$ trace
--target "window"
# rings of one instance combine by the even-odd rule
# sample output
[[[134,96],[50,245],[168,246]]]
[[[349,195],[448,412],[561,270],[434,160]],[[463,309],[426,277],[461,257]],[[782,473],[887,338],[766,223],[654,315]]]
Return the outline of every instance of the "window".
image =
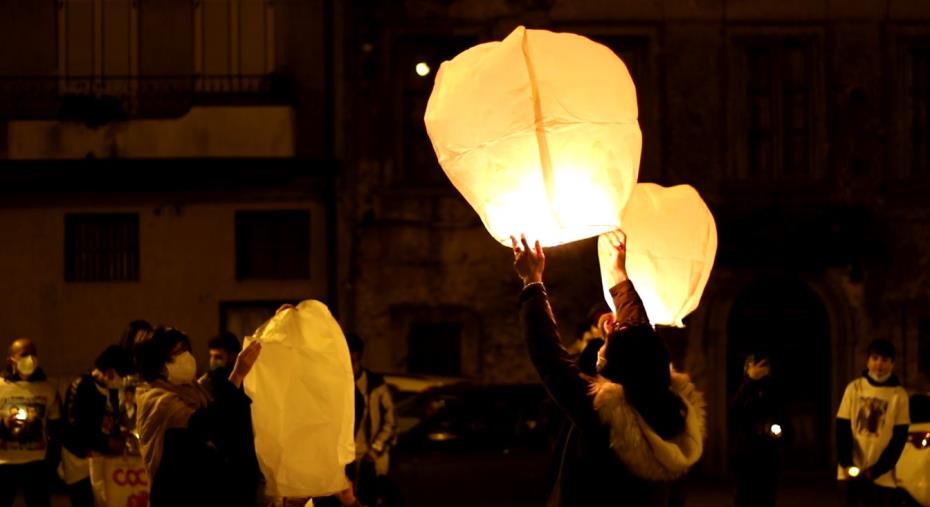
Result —
[[[58,58],[60,82],[60,91],[64,94],[99,95],[124,95],[129,93],[130,82],[127,78],[138,74],[138,32],[139,28],[138,5],[137,0],[58,0]]]
[[[139,222],[137,214],[66,214],[65,219],[65,280],[71,282],[134,281],[139,280]]]
[[[202,93],[221,92],[260,92],[264,76],[275,71],[274,13],[272,0],[194,0],[194,68],[197,75],[197,91]]]
[[[409,373],[448,376],[459,376],[462,372],[461,359],[462,333],[462,324],[444,322],[442,323],[411,323],[407,339],[408,343],[407,369]]]
[[[236,213],[235,221],[236,251],[236,274],[238,279],[310,279],[310,241],[311,227],[310,212],[305,210],[276,210],[274,211],[241,211]]]
[[[142,4],[137,0],[58,0],[58,46],[59,86],[61,95],[134,97],[139,94],[152,101],[157,94],[189,92],[190,73],[194,73],[194,90],[198,93],[261,93],[269,91],[268,75],[276,70],[273,0],[194,0],[190,2],[171,2],[164,5]],[[165,23],[173,26],[173,32],[164,32]],[[130,100],[126,100],[128,107],[139,107]]]
[[[661,174],[661,132],[659,126],[661,121],[658,103],[658,86],[650,41],[650,36],[630,34],[594,34],[587,37],[608,47],[621,58],[630,73],[636,88],[640,129],[643,134],[643,147],[639,179],[654,180]]]
[[[731,134],[737,145],[732,147],[733,157],[731,171],[737,178],[757,180],[802,179],[817,175],[815,145],[818,129],[815,121],[817,90],[816,46],[814,37],[797,36],[773,37],[738,39],[732,64]]]
[[[482,367],[483,327],[477,313],[471,308],[452,305],[438,305],[401,304],[390,306],[390,329],[396,329],[397,333],[390,333],[390,352],[389,367],[415,374],[474,377],[481,375]]]
[[[417,186],[434,187],[449,183],[438,162],[434,150],[426,132],[424,120],[426,106],[433,87],[435,75],[443,61],[449,60],[478,42],[474,36],[409,36],[396,41],[394,48],[394,64],[392,69],[398,93],[395,112],[402,128],[396,129],[395,155],[400,172],[396,180],[400,183]]]
[[[905,134],[902,139],[907,147],[902,169],[906,176],[917,178],[930,178],[930,40],[919,43],[913,43],[907,48],[904,62],[905,74],[904,112],[905,118]]]

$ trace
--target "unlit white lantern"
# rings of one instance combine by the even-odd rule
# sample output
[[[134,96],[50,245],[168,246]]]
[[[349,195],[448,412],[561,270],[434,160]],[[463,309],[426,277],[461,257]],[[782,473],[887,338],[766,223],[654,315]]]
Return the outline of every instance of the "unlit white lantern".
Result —
[[[518,28],[502,41],[480,44],[441,64],[426,110],[426,127],[440,163],[448,177],[481,218],[489,233],[504,245],[510,245],[509,236],[524,233],[530,238],[538,238],[545,247],[587,238],[615,229],[637,178],[642,144],[634,83],[625,65],[611,50],[580,35]]]
[[[696,309],[711,272],[717,248],[717,233],[714,218],[697,191],[689,185],[680,185],[668,188],[650,183],[641,183],[636,185],[622,216],[622,228],[627,236],[627,272],[643,302],[652,324],[683,327],[682,319]],[[616,282],[609,279],[611,256],[609,247],[605,247],[606,237],[599,239],[599,253],[603,287],[608,304],[614,308],[608,289]]]
[[[262,343],[261,354],[244,382],[245,391],[252,400],[251,409],[256,452],[261,470],[266,480],[266,494],[275,497],[297,497],[326,496],[347,488],[344,466],[355,459],[354,416],[355,385],[347,343],[340,326],[323,303],[308,299],[295,307],[283,309],[260,327],[248,341],[256,340]]]

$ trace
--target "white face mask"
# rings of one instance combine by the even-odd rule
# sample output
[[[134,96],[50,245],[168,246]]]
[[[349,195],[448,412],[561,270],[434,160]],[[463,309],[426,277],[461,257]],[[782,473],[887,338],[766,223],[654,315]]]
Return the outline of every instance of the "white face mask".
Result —
[[[172,361],[166,364],[167,372],[168,381],[175,384],[181,384],[190,383],[195,380],[197,367],[195,358],[188,350],[174,357]]]
[[[30,377],[35,372],[38,367],[38,358],[33,355],[27,355],[16,360],[16,368],[22,378],[26,378]]]
[[[891,373],[889,373],[885,375],[880,377],[875,375],[870,371],[869,370],[868,375],[871,379],[877,383],[883,383],[889,379],[891,375]]]
[[[226,360],[220,359],[212,359],[212,357],[209,361],[209,366],[211,370],[215,370],[226,367]]]

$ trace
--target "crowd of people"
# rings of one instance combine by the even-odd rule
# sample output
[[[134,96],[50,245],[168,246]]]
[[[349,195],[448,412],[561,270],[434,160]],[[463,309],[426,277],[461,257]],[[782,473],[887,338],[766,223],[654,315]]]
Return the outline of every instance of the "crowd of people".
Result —
[[[520,296],[521,319],[528,350],[541,380],[571,423],[559,438],[556,450],[557,476],[549,505],[611,505],[668,506],[685,504],[684,484],[680,479],[700,457],[705,436],[703,401],[686,376],[673,370],[668,350],[653,329],[625,269],[626,237],[620,231],[607,235],[615,251],[609,278],[616,311],[600,310],[591,313],[573,347],[563,347],[543,279],[546,258],[538,242],[533,246],[524,238],[512,238],[515,270],[525,285]],[[892,473],[907,441],[910,421],[908,395],[893,372],[896,350],[889,340],[877,339],[868,344],[863,373],[848,384],[835,417],[839,499],[841,505],[879,507],[915,505],[896,485]],[[759,348],[745,358],[743,380],[730,403],[732,469],[736,477],[735,506],[775,506],[789,423],[785,401],[772,374],[771,351]]]
[[[90,462],[96,457],[138,455],[148,476],[151,507],[216,505],[252,507],[283,499],[267,498],[254,445],[250,401],[241,385],[261,353],[261,343],[253,342],[243,349],[238,337],[225,332],[209,341],[209,370],[199,376],[189,337],[178,329],[139,321],[132,321],[119,342],[103,349],[87,372],[69,383],[63,397],[41,368],[37,346],[26,337],[13,340],[0,385],[0,507],[10,506],[20,492],[29,507],[49,506],[54,470],[64,484],[73,507],[95,506]],[[702,456],[706,437],[704,399],[687,375],[673,369],[670,353],[649,321],[645,308],[626,272],[626,237],[618,231],[607,235],[615,256],[607,277],[616,311],[594,314],[573,354],[562,343],[543,279],[546,257],[539,244],[513,238],[514,268],[524,284],[518,302],[528,355],[547,391],[569,422],[557,441],[549,506],[627,505],[664,506],[684,505],[683,478]],[[899,503],[891,473],[908,437],[908,395],[893,372],[895,348],[888,340],[876,340],[868,346],[865,371],[847,386],[836,416],[838,474],[847,505],[890,506]],[[772,374],[772,355],[757,350],[745,359],[744,379],[730,405],[736,478],[735,505],[775,506],[787,417]],[[362,367],[363,341],[352,333],[346,335],[355,381],[355,461],[345,468],[347,488],[331,497],[312,499],[319,507],[395,505],[387,475],[397,429],[392,398],[384,377]]]
[[[105,347],[90,369],[68,384],[63,396],[39,366],[39,350],[29,338],[18,338],[10,345],[8,363],[0,383],[0,408],[4,417],[0,429],[0,506],[11,506],[20,493],[29,507],[49,507],[56,480],[61,480],[73,507],[99,506],[101,494],[91,482],[91,459],[132,455],[141,458],[147,477],[149,505],[171,507],[218,505],[249,507],[287,503],[287,499],[267,497],[254,445],[249,399],[241,385],[261,352],[261,344],[253,341],[244,350],[237,336],[225,331],[208,342],[208,371],[199,376],[189,337],[180,330],[137,320],[129,324],[119,343]],[[385,481],[395,429],[393,403],[383,377],[362,367],[361,356],[364,344],[358,336],[350,333],[347,337],[356,383],[355,421],[357,461],[346,467],[347,489],[330,497],[313,499],[316,506],[373,506],[388,490]],[[297,499],[300,506],[311,499]]]

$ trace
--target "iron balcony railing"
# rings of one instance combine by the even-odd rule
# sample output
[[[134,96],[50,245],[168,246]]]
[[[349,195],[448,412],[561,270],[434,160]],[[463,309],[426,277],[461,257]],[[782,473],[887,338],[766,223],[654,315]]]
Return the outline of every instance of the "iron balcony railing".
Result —
[[[8,119],[60,119],[82,121],[91,124],[125,119],[178,117],[184,114],[194,105],[217,105],[289,104],[294,102],[291,80],[283,75],[269,74],[257,76],[137,76],[130,77],[114,76],[101,77],[60,76],[0,76],[0,117]]]

